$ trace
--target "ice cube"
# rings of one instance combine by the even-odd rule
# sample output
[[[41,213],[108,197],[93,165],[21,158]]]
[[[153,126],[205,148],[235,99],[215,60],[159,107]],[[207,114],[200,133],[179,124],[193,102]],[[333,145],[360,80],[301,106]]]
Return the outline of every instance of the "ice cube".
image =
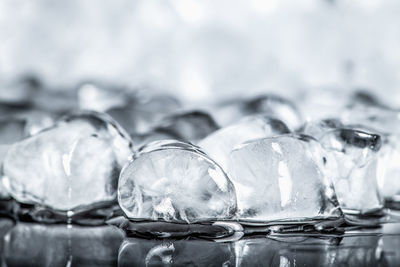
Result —
[[[156,127],[156,130],[173,133],[180,140],[194,143],[202,139],[213,132],[218,130],[218,126],[214,120],[208,113],[201,111],[193,110],[195,111],[188,111],[175,114],[163,118],[159,126]]]
[[[14,117],[0,117],[0,170],[1,170],[2,164],[8,150],[11,145],[16,142],[19,141],[35,132],[39,131],[53,123],[52,118],[48,116],[41,113],[35,113],[31,113],[14,115]],[[4,186],[1,179],[0,186],[0,199],[8,199],[10,196]],[[0,179],[1,177],[1,172],[0,173]]]
[[[130,133],[141,133],[141,134],[149,132],[153,127],[159,123],[161,119],[167,115],[177,111],[181,106],[179,101],[171,96],[167,95],[143,95],[139,94],[130,98],[126,105],[114,107],[108,110],[107,113],[113,117],[124,128]]]
[[[342,215],[330,177],[324,173],[323,166],[329,163],[329,159],[317,141],[311,137],[303,135],[284,135],[280,136],[256,140],[245,143],[234,149],[231,153],[228,165],[228,174],[236,188],[238,205],[238,219],[251,222],[259,222],[280,220],[287,221],[298,221],[310,219],[321,219],[338,218]]]
[[[387,201],[392,202],[400,202],[400,135],[394,134],[382,135],[382,142],[383,144],[378,156],[378,163],[377,167],[378,179],[378,185],[380,189],[381,194]]]
[[[232,218],[236,211],[236,197],[234,187],[222,169],[202,151],[193,145],[177,141],[156,141],[143,148],[135,159],[126,166],[121,173],[118,188],[118,198],[120,206],[128,218],[135,220],[159,220],[191,223],[200,221]]]
[[[270,94],[265,94],[252,98],[243,100],[241,99],[227,101],[220,104],[213,114],[216,118],[218,123],[223,126],[226,126],[237,121],[242,118],[250,115],[254,115],[258,114],[271,116],[281,120],[292,130],[297,129],[303,123],[303,119],[301,113],[294,103],[289,100],[279,96]]]
[[[381,209],[382,207],[382,200],[377,183],[377,162],[378,152],[381,147],[381,137],[378,135],[359,130],[347,128],[340,128],[326,132],[319,140],[325,149],[331,153],[336,158],[337,166],[331,171],[337,174],[332,176],[338,200],[343,210],[348,213],[365,213]]]
[[[234,147],[250,140],[274,136],[275,135],[285,134],[290,132],[286,125],[280,120],[268,117],[266,116],[256,115],[247,117],[236,123],[218,130],[199,142],[198,145],[209,155],[215,160],[226,170],[230,153]]]
[[[264,114],[268,115],[273,116],[283,121],[289,128],[293,130],[299,128],[303,122],[303,119],[299,109],[297,107],[293,102],[280,96],[276,95],[268,94],[270,95],[262,95],[249,100],[244,107],[246,113],[251,114]]]
[[[130,139],[126,133],[106,114],[91,112],[81,112],[64,117],[52,127],[38,133],[12,145],[5,156],[3,167],[3,181],[9,193],[18,201],[22,203],[41,205],[60,212],[85,210],[96,204],[113,201],[116,197],[118,175],[121,168],[128,160],[132,152]]]
[[[368,92],[360,91],[354,94],[351,103],[344,114],[342,119],[349,124],[360,124],[369,125],[366,129],[381,136],[382,147],[378,153],[377,173],[378,184],[380,191],[384,198],[390,202],[396,202],[400,201],[400,189],[399,174],[400,169],[399,165],[400,159],[400,110],[392,107],[384,103],[374,95]]]

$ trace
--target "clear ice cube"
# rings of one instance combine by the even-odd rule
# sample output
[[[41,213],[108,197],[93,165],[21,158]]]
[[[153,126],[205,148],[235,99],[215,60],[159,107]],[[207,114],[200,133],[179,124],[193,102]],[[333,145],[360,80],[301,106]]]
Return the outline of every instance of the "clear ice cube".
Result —
[[[161,122],[156,128],[156,130],[172,133],[173,135],[177,136],[177,139],[188,142],[192,142],[194,143],[202,139],[213,132],[219,129],[219,127],[212,117],[208,113],[201,111],[193,110],[195,111],[188,111],[164,117]]]
[[[294,130],[301,126],[303,119],[299,110],[295,104],[289,100],[277,95],[270,94],[267,94],[244,100],[240,99],[228,101],[221,103],[214,112],[213,114],[216,118],[218,123],[223,126],[226,126],[237,121],[242,118],[250,115],[254,115],[258,114],[271,116],[281,120],[292,130]]]
[[[227,219],[232,217],[236,211],[236,197],[234,187],[222,169],[202,151],[195,146],[177,141],[156,141],[144,147],[133,161],[123,169],[120,176],[118,188],[118,200],[121,207],[128,218],[135,220],[160,220],[192,223],[198,221]]]
[[[337,165],[331,171],[336,174],[332,177],[338,199],[343,210],[348,213],[368,213],[382,208],[382,200],[377,183],[377,165],[378,153],[382,144],[381,137],[378,135],[359,130],[346,128],[340,128],[326,132],[319,140],[325,149],[335,157]]]
[[[320,219],[337,218],[343,214],[339,208],[335,192],[329,176],[322,167],[330,161],[317,141],[309,136],[301,135],[283,135],[279,136],[255,140],[243,144],[232,151],[228,165],[228,174],[236,188],[238,205],[238,219],[251,222],[260,222],[280,220],[287,221],[298,221],[316,218]]]
[[[368,125],[368,130],[381,135],[382,147],[378,153],[377,174],[378,184],[381,193],[386,200],[400,202],[400,125],[400,110],[389,106],[384,103],[374,95],[368,92],[360,91],[354,94],[351,103],[342,117],[343,121],[349,124],[361,124]]]
[[[256,115],[245,118],[238,122],[229,126],[222,128],[203,139],[198,144],[202,149],[216,161],[226,170],[230,153],[234,148],[236,146],[250,140],[274,136],[276,135],[285,134],[290,132],[286,125],[280,120],[268,117],[266,116]]]
[[[55,125],[12,145],[5,156],[3,167],[3,182],[11,196],[21,203],[36,204],[58,211],[75,211],[84,210],[99,203],[110,202],[116,199],[118,174],[123,165],[127,162],[131,154],[131,142],[127,134],[106,114],[91,112],[82,112],[69,115],[58,121]]]

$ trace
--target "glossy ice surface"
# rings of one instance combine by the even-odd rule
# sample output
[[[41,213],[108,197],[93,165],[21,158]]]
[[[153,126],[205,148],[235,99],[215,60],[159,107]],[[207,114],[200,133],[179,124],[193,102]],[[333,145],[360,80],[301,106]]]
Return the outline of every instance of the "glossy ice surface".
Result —
[[[199,142],[198,145],[209,155],[216,161],[226,170],[229,159],[229,156],[232,150],[237,146],[245,142],[250,140],[274,136],[277,135],[289,133],[288,127],[280,120],[265,116],[256,115],[245,118],[238,122],[223,128],[211,134]]]
[[[326,133],[319,139],[322,144],[336,159],[337,166],[332,168],[333,177],[332,177],[338,199],[340,204],[343,209],[349,212],[367,212],[382,208],[383,204],[377,182],[378,169],[377,168],[378,153],[381,147],[381,137],[378,135],[358,130],[343,128],[338,128]]]
[[[82,112],[64,117],[52,127],[38,133],[12,145],[5,156],[3,169],[4,175],[4,184],[13,198],[22,203],[36,204],[60,211],[70,211],[86,209],[91,205],[102,202],[115,201],[118,174],[123,164],[127,162],[132,153],[130,140],[126,133],[110,118],[104,114],[88,112]]]
[[[309,218],[321,218],[340,217],[342,213],[338,205],[335,192],[328,175],[324,173],[323,166],[327,164],[327,159],[324,155],[323,150],[315,140],[307,136],[285,135],[281,136],[261,139],[245,143],[232,151],[228,167],[228,174],[235,186],[237,194],[239,214],[238,219],[245,221],[261,221],[284,220],[294,221]]]
[[[234,187],[224,172],[218,165],[195,146],[177,141],[161,141],[152,143],[141,151],[137,157],[124,168],[120,176],[118,191],[118,198],[120,206],[128,218],[135,220],[159,220],[183,222],[192,222],[208,220],[221,220],[231,218],[236,211],[236,197]]]

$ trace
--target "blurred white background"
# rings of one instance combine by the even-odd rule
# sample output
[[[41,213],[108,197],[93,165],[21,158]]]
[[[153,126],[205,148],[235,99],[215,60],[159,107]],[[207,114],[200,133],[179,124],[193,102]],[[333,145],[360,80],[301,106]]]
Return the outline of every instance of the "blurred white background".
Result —
[[[299,0],[295,1],[283,0],[218,1],[170,0],[149,1],[143,0],[117,0],[113,1],[83,0],[56,1],[46,0],[34,1],[2,0],[0,4],[0,77],[2,81],[27,73],[35,73],[54,87],[72,86],[85,79],[95,79],[117,83],[157,88],[178,94],[184,99],[202,101],[213,97],[272,90],[286,95],[310,88],[340,88],[344,90],[356,87],[371,88],[394,102],[400,99],[393,96],[400,94],[398,87],[400,83],[400,0]]]

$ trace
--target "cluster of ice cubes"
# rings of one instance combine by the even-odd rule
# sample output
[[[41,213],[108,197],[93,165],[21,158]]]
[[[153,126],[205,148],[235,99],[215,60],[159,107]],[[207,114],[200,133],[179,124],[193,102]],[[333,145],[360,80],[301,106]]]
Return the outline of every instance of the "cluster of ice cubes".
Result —
[[[296,103],[289,99],[271,94],[267,94],[208,105],[203,109],[187,107],[176,98],[154,91],[134,90],[102,83],[85,82],[79,85],[73,92],[60,95],[48,93],[37,81],[27,80],[20,83],[36,89],[21,91],[15,98],[4,97],[0,99],[0,109],[4,111],[0,119],[1,198],[6,199],[12,198],[22,205],[30,205],[68,216],[117,203],[127,218],[133,221],[159,221],[179,223],[190,223],[224,221],[237,221],[244,224],[297,223],[316,221],[339,221],[345,214],[354,215],[376,214],[383,209],[386,201],[398,201],[400,197],[399,164],[400,131],[397,127],[400,110],[385,105],[373,95],[365,91],[359,91],[343,96],[340,103],[331,98],[328,112],[313,118],[308,113],[320,105],[306,96]],[[66,96],[68,105],[40,104],[44,102],[61,101]]]

